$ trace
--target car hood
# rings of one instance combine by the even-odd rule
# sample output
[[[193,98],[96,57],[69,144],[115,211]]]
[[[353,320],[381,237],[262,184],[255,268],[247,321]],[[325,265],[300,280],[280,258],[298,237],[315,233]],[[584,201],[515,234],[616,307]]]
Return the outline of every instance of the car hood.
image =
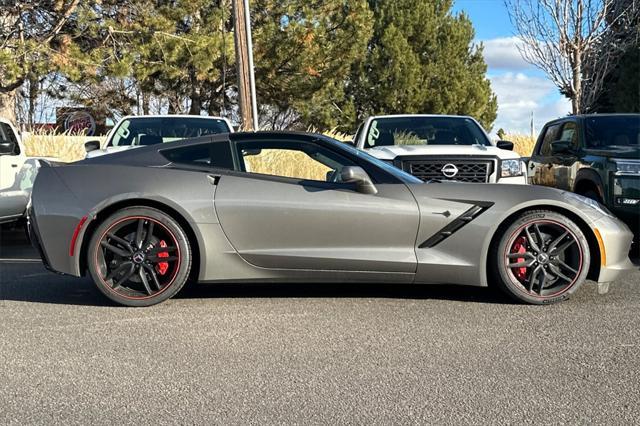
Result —
[[[385,160],[391,160],[398,156],[427,156],[431,155],[436,156],[494,156],[503,159],[516,159],[521,157],[518,154],[512,151],[503,150],[493,146],[471,145],[397,145],[393,146],[386,146],[367,149],[366,152],[377,158]]]
[[[586,150],[589,154],[594,155],[605,157],[611,157],[625,159],[631,159],[640,160],[640,148],[631,146],[611,146],[605,149],[601,148],[599,149],[595,148]]]
[[[468,204],[480,204],[489,203],[493,206],[491,210],[502,212],[505,216],[514,212],[527,208],[543,206],[556,206],[570,211],[584,219],[587,223],[592,224],[606,215],[611,216],[613,215],[597,203],[579,195],[561,190],[544,186],[501,184],[498,192],[495,188],[495,184],[466,183],[444,181],[440,183],[409,184],[408,186],[420,204],[426,206],[431,205],[429,198],[436,198]]]
[[[110,146],[103,149],[92,151],[86,154],[86,158],[92,158],[99,157],[105,155],[128,150],[135,148],[139,148],[141,146],[132,146]]]

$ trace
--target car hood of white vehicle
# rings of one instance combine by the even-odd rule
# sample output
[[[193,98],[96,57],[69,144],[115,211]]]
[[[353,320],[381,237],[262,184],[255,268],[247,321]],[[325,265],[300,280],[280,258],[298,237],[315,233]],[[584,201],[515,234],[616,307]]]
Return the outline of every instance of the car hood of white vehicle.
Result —
[[[492,146],[472,145],[397,145],[393,146],[387,146],[371,148],[365,151],[377,158],[385,160],[391,160],[399,156],[428,156],[432,155],[445,156],[494,156],[503,159],[516,159],[521,158],[517,153]]]
[[[127,145],[125,146],[110,146],[102,149],[91,151],[87,154],[86,158],[92,158],[101,156],[114,153],[123,151],[139,147],[140,146],[136,146]]]

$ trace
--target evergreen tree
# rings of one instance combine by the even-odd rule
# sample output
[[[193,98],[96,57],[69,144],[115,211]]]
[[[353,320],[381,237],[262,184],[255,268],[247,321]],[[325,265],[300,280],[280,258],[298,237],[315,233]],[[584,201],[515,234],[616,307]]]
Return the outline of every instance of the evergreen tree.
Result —
[[[252,6],[253,28],[258,101],[262,108],[263,126],[273,128],[308,128],[329,129],[354,120],[353,108],[344,107],[345,85],[353,62],[364,58],[367,42],[371,34],[371,14],[366,0],[327,0],[323,1],[289,0],[254,0]]]
[[[368,55],[353,67],[349,84],[349,96],[345,102],[355,107],[357,121],[372,114],[414,113],[463,114],[475,117],[489,130],[496,117],[497,109],[497,100],[485,75],[487,68],[482,55],[482,46],[473,45],[474,31],[470,21],[464,13],[454,17],[451,13],[452,0],[368,0],[374,15],[374,30],[366,51]]]

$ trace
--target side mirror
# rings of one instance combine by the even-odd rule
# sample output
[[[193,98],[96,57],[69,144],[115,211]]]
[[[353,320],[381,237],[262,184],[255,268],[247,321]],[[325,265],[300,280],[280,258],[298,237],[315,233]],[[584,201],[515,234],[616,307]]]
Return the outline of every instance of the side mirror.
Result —
[[[357,191],[366,194],[375,195],[378,191],[368,174],[361,167],[355,166],[348,166],[343,168],[342,168],[340,176],[343,183],[355,183]]]
[[[509,141],[508,141],[501,140],[496,143],[497,148],[510,151],[513,151],[514,147],[514,143]]]
[[[99,140],[90,140],[92,141],[88,141],[84,144],[85,150],[88,153],[100,149],[101,145]]]
[[[0,145],[0,155],[10,155],[15,153],[16,149],[16,144],[17,143],[8,141],[6,142],[1,142]]]
[[[572,143],[569,141],[559,141],[561,140],[557,141],[551,142],[551,151],[553,155],[564,154],[573,154]]]

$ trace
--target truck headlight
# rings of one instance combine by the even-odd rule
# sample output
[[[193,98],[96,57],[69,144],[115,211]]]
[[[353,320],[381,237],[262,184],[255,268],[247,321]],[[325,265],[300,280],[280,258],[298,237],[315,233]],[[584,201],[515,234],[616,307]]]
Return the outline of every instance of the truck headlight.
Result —
[[[617,159],[613,159],[618,173],[627,174],[640,174],[640,161],[627,160]]]
[[[522,161],[519,159],[513,159],[509,160],[501,160],[501,178],[511,177],[515,177],[522,176],[523,174]]]

